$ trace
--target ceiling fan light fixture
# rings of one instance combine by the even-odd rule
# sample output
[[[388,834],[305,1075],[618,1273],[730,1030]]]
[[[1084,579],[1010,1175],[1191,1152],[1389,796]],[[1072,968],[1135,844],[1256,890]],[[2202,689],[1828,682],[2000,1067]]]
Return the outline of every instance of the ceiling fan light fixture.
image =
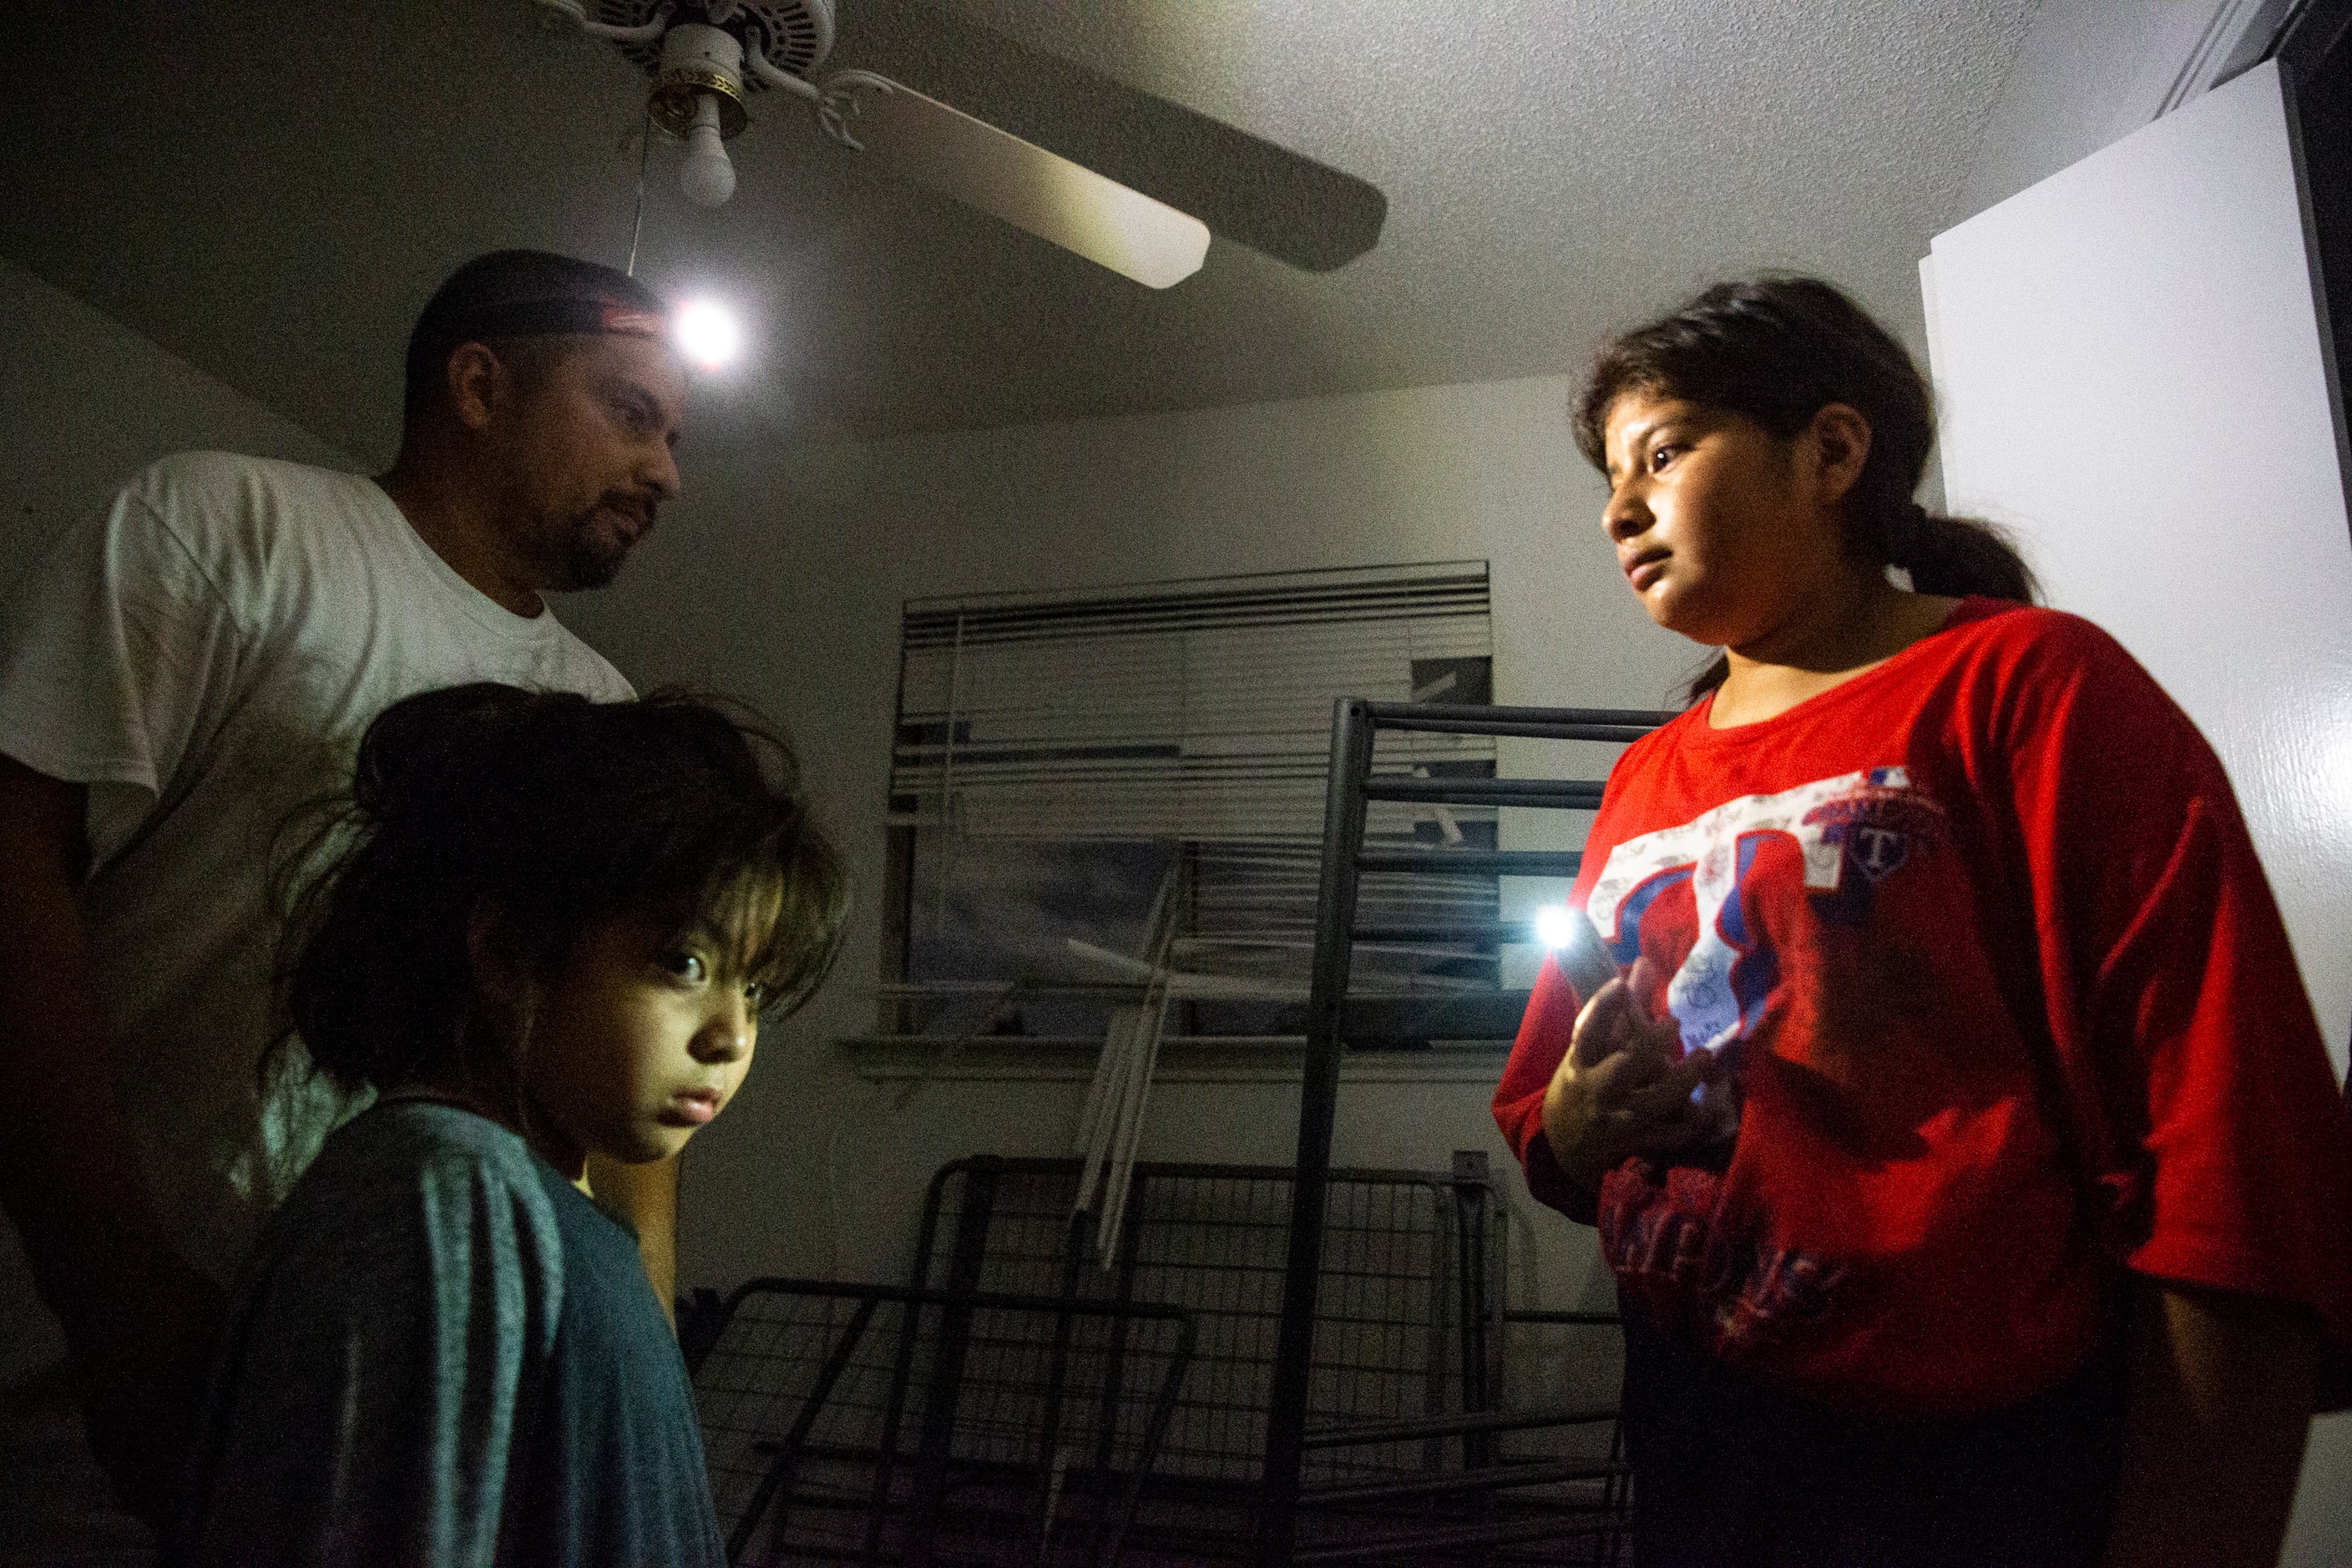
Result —
[[[735,188],[736,174],[723,143],[719,107],[714,94],[702,94],[686,134],[687,149],[679,172],[680,189],[689,201],[705,207],[716,207],[727,202]]]
[[[1003,78],[995,107],[1017,123],[1032,119],[1029,100],[1068,99],[1075,107],[1063,131],[1077,137],[1086,123],[1138,121],[1150,135],[1110,140],[1114,177],[877,73],[855,68],[817,78],[814,68],[830,57],[836,0],[532,0],[544,16],[567,21],[608,43],[655,79],[646,113],[665,132],[689,142],[680,184],[693,201],[717,206],[731,195],[735,175],[722,145],[748,126],[748,94],[773,87],[809,103],[834,139],[902,175],[1143,285],[1164,289],[1200,269],[1214,231],[1297,268],[1328,272],[1374,245],[1387,209],[1378,188],[1190,110],[1019,46],[940,6],[904,1],[947,55],[971,61],[969,87]],[[1136,150],[1149,145],[1167,152],[1157,163]]]
[[[741,46],[727,30],[702,23],[671,23],[662,40],[662,58],[648,100],[648,110],[656,125],[674,136],[687,137],[707,102],[715,108],[720,138],[730,141],[748,126]]]

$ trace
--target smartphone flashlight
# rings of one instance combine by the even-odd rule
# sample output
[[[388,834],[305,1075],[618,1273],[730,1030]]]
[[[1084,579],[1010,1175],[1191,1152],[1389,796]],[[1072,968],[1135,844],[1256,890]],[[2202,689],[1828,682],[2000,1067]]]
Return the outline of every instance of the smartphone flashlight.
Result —
[[[1580,998],[1588,1001],[1600,987],[1617,975],[1618,970],[1597,930],[1583,910],[1565,904],[1542,907],[1536,912],[1535,924],[1538,940],[1552,952]]]

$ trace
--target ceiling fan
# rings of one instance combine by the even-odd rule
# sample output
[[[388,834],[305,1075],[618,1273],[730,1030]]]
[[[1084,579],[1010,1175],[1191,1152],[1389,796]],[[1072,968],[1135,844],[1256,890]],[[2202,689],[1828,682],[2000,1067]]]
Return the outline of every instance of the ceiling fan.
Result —
[[[815,76],[835,43],[835,0],[531,0],[547,17],[611,43],[654,79],[647,112],[655,125],[687,142],[680,184],[688,198],[712,207],[727,201],[736,179],[724,145],[748,127],[753,97],[771,89],[804,101],[833,140],[931,188],[1151,288],[1167,288],[1199,269],[1212,232],[1307,270],[1329,271],[1372,247],[1385,216],[1385,197],[1371,184],[1187,109],[1027,47],[940,8],[898,0],[888,9],[909,19],[908,44],[887,63],[979,111],[967,112],[890,76],[855,67]]]

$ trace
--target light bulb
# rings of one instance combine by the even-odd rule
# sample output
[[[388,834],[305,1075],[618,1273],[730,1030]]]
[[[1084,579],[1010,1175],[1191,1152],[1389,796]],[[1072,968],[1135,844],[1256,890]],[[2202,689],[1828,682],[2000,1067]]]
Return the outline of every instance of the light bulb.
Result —
[[[680,170],[680,188],[688,200],[706,207],[715,207],[727,202],[735,187],[736,176],[721,139],[719,111],[716,99],[708,92],[698,95],[695,114],[686,135],[687,150]]]
[[[735,317],[722,306],[708,300],[694,300],[682,304],[673,315],[673,338],[681,354],[691,363],[706,371],[719,369],[736,358],[741,347],[741,331]]]

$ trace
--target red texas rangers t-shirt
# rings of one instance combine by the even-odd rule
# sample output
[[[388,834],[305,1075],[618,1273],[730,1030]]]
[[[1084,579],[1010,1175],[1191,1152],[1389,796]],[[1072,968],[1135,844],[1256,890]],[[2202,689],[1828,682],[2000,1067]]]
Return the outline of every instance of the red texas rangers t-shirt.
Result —
[[[1596,1207],[1563,1180],[1540,1133],[1540,1098],[1567,1047],[1577,999],[1556,966],[1547,964],[1495,1100],[1496,1114],[1540,1199],[1594,1215],[1627,1303],[1758,1376],[1852,1409],[1919,1415],[1987,1410],[2046,1390],[2078,1366],[2101,1331],[2119,1263],[2149,1275],[2305,1303],[2352,1338],[2352,1132],[2282,924],[2220,764],[2189,721],[2116,643],[2084,620],[2057,613],[1971,599],[1929,638],[1773,720],[1717,731],[1705,703],[1628,749],[1612,775],[1574,892],[1622,965],[1643,954],[1644,1005],[1677,1020],[1684,1049],[1724,1052],[1738,1109],[1729,1144],[1670,1165],[1631,1160],[1607,1176]]]

